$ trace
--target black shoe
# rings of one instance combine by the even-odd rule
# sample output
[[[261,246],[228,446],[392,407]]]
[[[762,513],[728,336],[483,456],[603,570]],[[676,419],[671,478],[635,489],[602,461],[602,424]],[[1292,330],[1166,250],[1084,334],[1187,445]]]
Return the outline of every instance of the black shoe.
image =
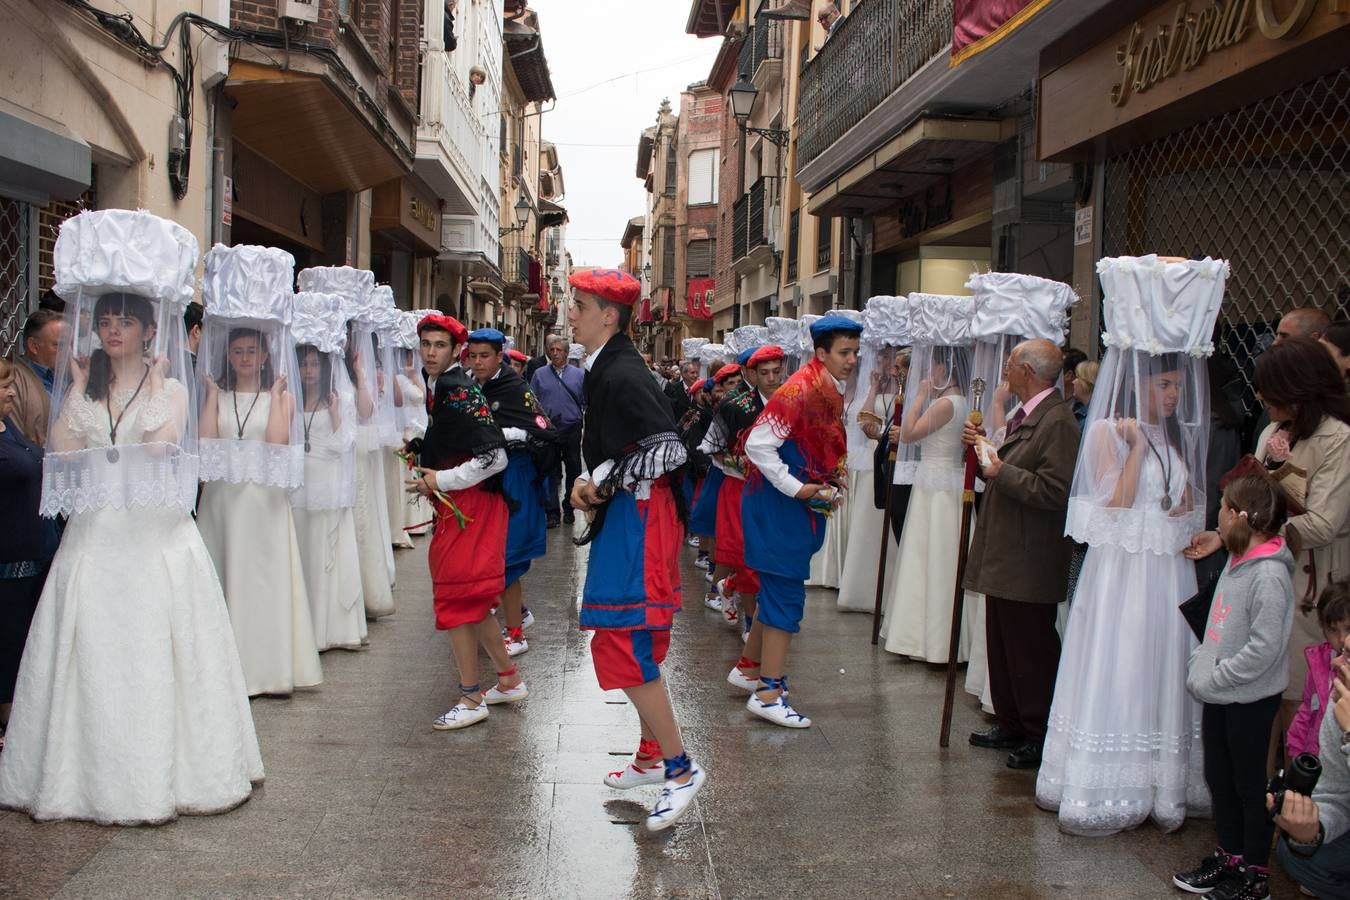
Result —
[[[1221,849],[1216,849],[1194,868],[1174,875],[1173,880],[1174,885],[1184,891],[1197,894],[1207,894],[1237,874],[1237,867],[1229,863],[1229,855]]]
[[[972,732],[969,737],[969,742],[972,746],[991,749],[1015,749],[1026,743],[1027,739],[1024,735],[1015,733],[1000,725],[996,725],[985,732]]]
[[[1219,900],[1269,900],[1268,873],[1256,870],[1244,865],[1239,865],[1230,877],[1209,893],[1209,897]]]
[[[566,524],[574,524],[574,512],[568,511],[562,515],[562,521]]]
[[[1039,767],[1042,757],[1042,741],[1028,740],[1009,754],[1006,763],[1009,768],[1016,769],[1031,769]]]

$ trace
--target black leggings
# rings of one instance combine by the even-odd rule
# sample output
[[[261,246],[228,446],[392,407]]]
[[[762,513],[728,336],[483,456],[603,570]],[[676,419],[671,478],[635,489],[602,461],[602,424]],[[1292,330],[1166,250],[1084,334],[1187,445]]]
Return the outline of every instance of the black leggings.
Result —
[[[1243,857],[1246,863],[1263,867],[1268,865],[1274,829],[1268,817],[1265,801],[1267,756],[1271,729],[1281,702],[1279,694],[1249,703],[1204,704],[1202,718],[1204,775],[1212,797],[1213,811],[1220,846],[1225,852]]]

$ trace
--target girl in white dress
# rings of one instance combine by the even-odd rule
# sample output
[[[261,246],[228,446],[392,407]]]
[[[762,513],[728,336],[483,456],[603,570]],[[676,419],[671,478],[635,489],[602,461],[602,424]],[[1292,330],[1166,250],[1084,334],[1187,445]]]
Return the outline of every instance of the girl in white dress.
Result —
[[[144,212],[108,210],[82,213],[63,224],[54,250],[58,292],[67,300],[67,325],[57,368],[49,442],[44,464],[42,513],[70,516],[28,635],[0,769],[0,805],[26,812],[37,819],[82,819],[122,825],[165,822],[181,814],[223,812],[246,800],[264,773],[237,652],[214,567],[190,516],[197,483],[195,408],[187,386],[190,369],[182,321],[197,257],[196,240],[182,227]]]
[[[341,297],[346,328],[346,368],[356,397],[355,521],[365,614],[369,620],[394,613],[393,586],[393,557],[384,480],[384,468],[379,409],[379,387],[373,335],[374,277],[371,272],[347,267],[313,267],[299,272],[298,283],[302,291],[332,293]]]
[[[1072,602],[1036,790],[1037,805],[1058,812],[1061,831],[1088,836],[1110,834],[1152,819],[1166,832],[1180,827],[1188,812],[1207,811],[1209,804],[1200,751],[1200,705],[1186,691],[1187,661],[1196,641],[1176,607],[1196,592],[1194,565],[1181,554],[1204,524],[1208,396],[1205,362],[1227,272],[1226,262],[1171,260],[1150,257],[1101,260],[1097,266],[1103,287],[1107,351],[1091,403],[1069,503],[1066,533],[1089,546]]]
[[[340,298],[333,295],[296,293],[292,335],[296,343],[301,388],[305,470],[305,482],[291,497],[317,649],[360,649],[368,643],[354,519],[355,396],[343,365],[342,350],[345,340]]]
[[[205,397],[200,421],[203,485],[197,523],[220,575],[250,694],[290,695],[296,688],[318,685],[322,678],[295,524],[289,493],[303,483],[304,458],[301,422],[288,385],[298,382],[293,344],[289,335],[293,258],[276,248],[215,246],[206,256],[203,286],[206,309],[198,367]]]
[[[874,458],[878,440],[886,428],[891,428],[901,369],[901,358],[896,350],[911,343],[905,298],[880,296],[869,299],[863,315],[864,323],[857,377],[859,399],[846,408],[845,419],[849,444],[849,483],[847,508],[849,537],[841,574],[837,603],[839,610],[872,613],[875,607],[877,576],[882,541],[890,532],[884,509],[877,509],[875,479],[887,477],[889,470],[874,473]],[[896,552],[893,543],[888,553]]]

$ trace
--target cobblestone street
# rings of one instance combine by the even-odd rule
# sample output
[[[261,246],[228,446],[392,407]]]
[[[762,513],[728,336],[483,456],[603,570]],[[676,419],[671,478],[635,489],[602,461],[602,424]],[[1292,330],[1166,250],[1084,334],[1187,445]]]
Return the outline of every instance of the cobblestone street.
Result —
[[[868,645],[868,617],[836,613],[831,592],[816,589],[792,661],[793,695],[815,724],[802,733],[776,729],[745,714],[740,693],[723,681],[740,643],[698,600],[702,577],[685,550],[686,609],[678,618],[667,674],[691,751],[711,772],[696,814],[665,835],[649,836],[639,826],[655,787],[632,799],[599,783],[604,772],[619,767],[636,742],[637,719],[621,695],[599,692],[576,620],[576,599],[585,556],[555,530],[548,555],[527,578],[527,601],[538,618],[521,663],[532,697],[517,707],[495,707],[489,721],[465,732],[435,733],[429,723],[448,706],[453,678],[445,635],[432,630],[424,538],[399,556],[398,614],[372,624],[369,651],[324,654],[325,684],[291,699],[259,699],[252,703],[266,766],[266,783],[241,808],[222,816],[186,819],[158,828],[107,828],[75,823],[36,825],[18,813],[0,813],[0,897],[728,897],[1162,897],[1174,895],[1169,875],[1213,846],[1210,823],[1193,823],[1170,837],[1150,826],[1100,841],[1067,837],[1031,801],[1033,774],[1006,770],[1000,754],[968,748],[965,735],[981,721],[971,697],[961,694],[950,751],[936,748],[943,672],[935,667],[900,661]]]

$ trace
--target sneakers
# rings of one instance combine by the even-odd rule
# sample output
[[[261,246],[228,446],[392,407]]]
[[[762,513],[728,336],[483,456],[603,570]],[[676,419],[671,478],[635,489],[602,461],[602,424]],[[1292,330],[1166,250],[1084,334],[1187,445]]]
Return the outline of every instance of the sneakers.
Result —
[[[1221,849],[1216,849],[1194,868],[1177,874],[1172,879],[1175,886],[1186,892],[1200,894],[1208,894],[1236,873],[1236,866],[1232,865],[1228,854]]]
[[[704,603],[706,608],[719,612],[723,612],[724,606],[722,598],[716,592],[710,592],[705,595]]]
[[[659,759],[649,767],[640,767],[635,763],[631,763],[621,771],[611,772],[604,776],[603,783],[609,787],[621,790],[625,790],[641,786],[665,783],[664,764]]]
[[[706,583],[711,586],[714,580],[714,567],[710,562],[705,572],[704,578]]]
[[[711,571],[713,564],[709,556],[701,551],[694,561],[694,566],[706,572]]]
[[[697,548],[700,546],[700,538],[696,535],[689,535],[686,540],[687,546]]]
[[[463,699],[451,709],[435,719],[432,726],[436,730],[456,730],[468,727],[483,721],[488,717],[489,711],[487,702],[481,702],[475,706],[469,706]]]
[[[503,640],[508,656],[514,658],[529,650],[528,642],[520,631],[518,630],[513,633],[508,633],[507,637]]]
[[[495,685],[484,693],[484,705],[492,705],[512,703],[526,699],[528,695],[528,690],[526,685],[523,681],[514,687],[502,689],[499,685]]]
[[[732,668],[727,677],[727,682],[736,687],[753,693],[758,687],[759,679],[745,676],[738,665]]]
[[[786,697],[781,695],[771,703],[767,703],[759,699],[756,694],[751,694],[747,701],[746,707],[748,711],[759,717],[779,726],[798,729],[808,728],[812,724],[810,719],[800,714],[787,703]]]
[[[691,777],[687,783],[682,784],[674,780],[666,780],[662,792],[646,822],[646,827],[649,832],[658,832],[671,827],[691,808],[696,797],[706,781],[706,775],[702,769],[691,763]]]
[[[734,599],[736,595],[728,587],[729,576],[716,582],[714,588],[719,595],[723,598],[724,604]]]
[[[1208,896],[1217,900],[1269,900],[1270,896],[1268,882],[1269,876],[1267,871],[1239,864],[1230,876],[1210,892]]]
[[[724,601],[722,610],[724,623],[733,627],[738,627],[740,623],[740,616],[737,608],[735,604]]]
[[[532,613],[528,608],[524,608],[521,629],[523,630],[532,626],[535,622],[535,618]]]

